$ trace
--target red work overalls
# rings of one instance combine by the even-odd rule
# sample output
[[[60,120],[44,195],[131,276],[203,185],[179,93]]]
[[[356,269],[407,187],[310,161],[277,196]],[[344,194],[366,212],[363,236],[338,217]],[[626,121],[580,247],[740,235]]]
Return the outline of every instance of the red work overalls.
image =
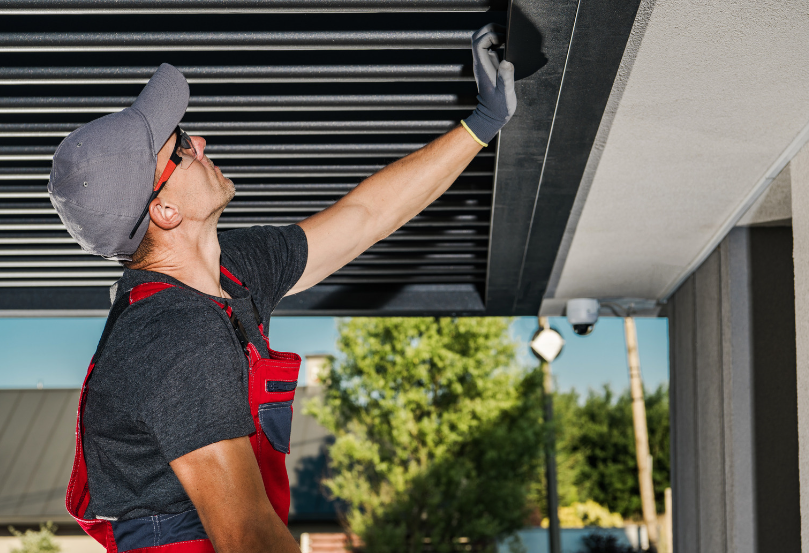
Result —
[[[248,340],[243,326],[226,303],[211,300],[225,311],[249,362],[249,403],[256,430],[249,437],[261,474],[267,495],[278,516],[287,524],[290,501],[289,483],[285,465],[285,454],[289,453],[289,439],[292,416],[292,407],[301,359],[297,354],[278,352],[271,349],[254,304],[254,311],[259,330],[269,349],[269,358],[261,358],[257,348]],[[157,533],[161,538],[160,542],[140,539],[133,541],[132,537],[140,530],[128,528],[127,539],[129,545],[136,544],[134,548],[122,545],[121,531],[115,532],[114,524],[133,526],[132,521],[118,523],[106,520],[83,518],[90,501],[88,480],[82,442],[83,433],[82,420],[86,387],[96,362],[117,319],[126,307],[174,285],[165,283],[151,282],[138,285],[113,305],[98,347],[89,368],[81,391],[77,417],[75,458],[66,498],[67,509],[85,531],[112,553],[127,551],[133,553],[212,553],[214,549],[204,532],[195,510],[177,515],[158,515],[144,518],[150,532],[153,525],[165,524],[166,531]],[[239,285],[245,286],[223,266],[221,273]],[[193,518],[193,524],[181,520]]]

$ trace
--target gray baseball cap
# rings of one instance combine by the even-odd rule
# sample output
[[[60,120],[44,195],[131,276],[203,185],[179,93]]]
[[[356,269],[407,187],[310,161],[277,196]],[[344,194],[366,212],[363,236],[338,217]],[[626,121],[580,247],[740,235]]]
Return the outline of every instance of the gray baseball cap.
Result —
[[[130,260],[148,230],[148,216],[131,240],[129,236],[153,189],[157,158],[157,154],[182,119],[188,105],[189,89],[186,79],[176,68],[168,64],[162,64],[155,73],[132,105],[122,111],[99,118],[75,130],[62,141],[55,153],[48,188],[51,202],[70,234],[86,252],[112,259]]]

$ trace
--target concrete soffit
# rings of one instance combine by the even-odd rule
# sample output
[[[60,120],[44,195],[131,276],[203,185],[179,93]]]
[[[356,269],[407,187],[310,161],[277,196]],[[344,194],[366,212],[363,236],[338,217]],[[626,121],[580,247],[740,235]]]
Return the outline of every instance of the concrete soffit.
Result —
[[[789,226],[791,219],[789,162],[809,139],[809,72],[797,53],[808,43],[809,13],[794,17],[798,4],[765,3],[769,8],[751,1],[734,8],[728,0],[708,5],[676,0],[667,5],[642,1],[566,227],[540,311],[542,315],[561,315],[567,298],[589,297],[635,304],[639,310],[655,316],[659,307],[705,260],[735,226]],[[760,45],[774,35],[781,37],[762,49]]]
[[[791,219],[791,187],[788,164],[809,140],[809,124],[807,124],[757,182],[698,255],[678,277],[665,290],[660,299],[667,300],[679,287],[705,260],[718,246],[731,230],[737,225],[741,226],[767,222],[761,218],[769,216],[765,213],[771,209],[788,210]],[[772,198],[770,194],[771,186],[783,172],[784,178],[778,188],[772,190]],[[788,205],[778,198],[783,195],[783,186],[787,186]]]

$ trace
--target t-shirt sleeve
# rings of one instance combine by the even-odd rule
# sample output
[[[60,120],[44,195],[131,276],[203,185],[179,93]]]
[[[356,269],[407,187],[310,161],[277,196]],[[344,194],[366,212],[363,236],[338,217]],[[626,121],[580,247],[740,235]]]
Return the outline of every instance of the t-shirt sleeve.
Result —
[[[268,226],[258,226],[224,232],[219,235],[222,264],[242,281],[249,289],[258,289],[271,304],[270,308],[274,309],[284,296],[297,282],[305,270],[308,253],[308,246],[306,236],[302,228],[296,224],[282,227]]]
[[[244,379],[246,359],[235,340],[227,330],[226,323],[216,310],[193,302],[184,302],[166,309],[159,321],[152,320],[150,347],[146,349],[150,358],[140,360],[152,367],[145,375],[140,394],[143,399],[139,415],[169,462],[187,453],[216,442],[248,435],[255,430],[249,408],[247,385]]]

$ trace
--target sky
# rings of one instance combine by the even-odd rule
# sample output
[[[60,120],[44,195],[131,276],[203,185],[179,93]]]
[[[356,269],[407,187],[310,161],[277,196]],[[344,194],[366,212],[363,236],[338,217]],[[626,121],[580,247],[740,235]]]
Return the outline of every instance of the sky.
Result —
[[[630,386],[625,344],[623,319],[612,317],[601,317],[589,336],[579,336],[574,333],[572,327],[564,317],[550,317],[550,327],[559,332],[565,341],[564,348],[551,365],[557,389],[565,392],[575,389],[584,396],[589,389],[598,390],[608,383],[614,391],[622,391]],[[668,318],[636,318],[636,322],[641,370],[644,386],[648,390],[653,390],[662,384],[667,386],[669,377]],[[531,352],[529,343],[537,329],[537,322],[535,317],[520,317],[512,326],[513,337],[519,341],[522,364],[537,363]]]
[[[13,389],[47,388],[80,388],[104,325],[105,318],[0,318],[0,388]],[[574,334],[564,317],[552,317],[549,324],[563,335],[566,344],[552,366],[557,389],[565,392],[574,389],[583,397],[589,389],[598,390],[606,384],[619,393],[628,387],[628,373],[622,319],[601,317],[590,335],[583,337]],[[297,352],[303,356],[309,354],[336,353],[337,319],[329,317],[275,317],[271,321],[270,340],[274,350]],[[637,327],[641,370],[646,389],[651,390],[668,383],[668,339],[667,318],[637,318]],[[536,317],[517,317],[511,327],[512,336],[519,344],[519,361],[525,366],[537,364],[528,344],[537,328]]]

